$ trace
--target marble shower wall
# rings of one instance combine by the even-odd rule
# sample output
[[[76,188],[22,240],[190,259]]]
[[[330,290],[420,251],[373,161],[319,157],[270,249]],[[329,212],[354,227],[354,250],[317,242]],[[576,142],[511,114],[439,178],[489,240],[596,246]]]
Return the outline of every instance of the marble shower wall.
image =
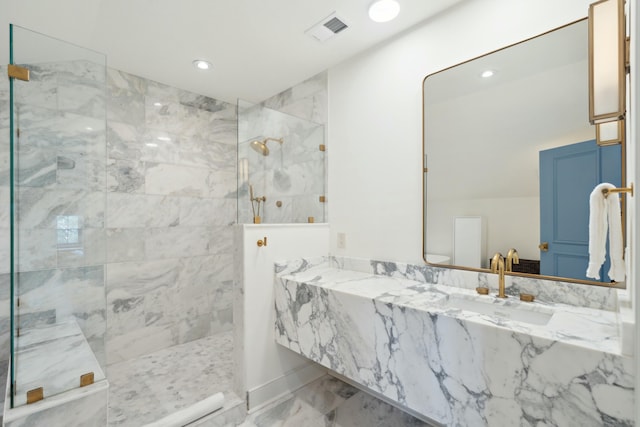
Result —
[[[112,364],[232,328],[232,286],[233,276],[232,225],[236,218],[236,106],[167,86],[122,72],[110,69],[108,73],[107,188],[107,362]]]

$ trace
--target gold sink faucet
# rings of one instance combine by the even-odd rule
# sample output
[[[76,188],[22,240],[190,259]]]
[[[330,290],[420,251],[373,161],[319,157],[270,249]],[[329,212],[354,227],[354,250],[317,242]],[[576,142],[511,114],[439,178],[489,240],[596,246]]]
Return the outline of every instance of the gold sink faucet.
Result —
[[[503,256],[500,252],[496,252],[493,257],[491,263],[491,273],[497,273],[499,278],[499,288],[497,297],[502,298],[508,298],[505,294],[505,280],[504,276],[505,270],[505,264]]]
[[[519,264],[519,255],[516,249],[515,248],[511,248],[508,252],[506,260],[506,271],[508,272],[512,272],[513,270],[513,264]]]

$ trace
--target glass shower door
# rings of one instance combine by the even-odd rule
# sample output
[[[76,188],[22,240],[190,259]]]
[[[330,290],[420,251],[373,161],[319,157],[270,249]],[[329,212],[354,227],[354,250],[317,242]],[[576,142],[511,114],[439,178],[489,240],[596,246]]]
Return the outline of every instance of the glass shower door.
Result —
[[[104,380],[104,342],[106,326],[106,307],[104,283],[105,243],[104,222],[106,199],[106,59],[104,55],[16,26],[11,26],[10,61],[19,68],[9,66],[10,82],[10,142],[2,148],[3,164],[9,164],[9,171],[4,171],[0,184],[9,190],[10,208],[5,204],[1,209],[8,210],[10,254],[9,264],[10,288],[11,406],[15,407],[47,398],[81,386]]]
[[[323,125],[286,114],[260,105],[238,100],[238,187],[237,191],[238,223],[242,224],[255,223],[293,223],[324,222],[326,217],[325,189],[326,173],[325,138]]]

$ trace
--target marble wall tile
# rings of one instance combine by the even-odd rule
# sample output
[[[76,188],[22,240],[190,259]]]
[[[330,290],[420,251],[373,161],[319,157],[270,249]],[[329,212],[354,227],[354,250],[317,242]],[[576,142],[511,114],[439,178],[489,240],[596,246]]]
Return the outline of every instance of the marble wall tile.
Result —
[[[104,216],[105,194],[101,192],[89,192],[81,190],[58,190],[54,191],[37,188],[24,188],[17,191],[16,196],[18,206],[17,221],[19,228],[24,229],[49,228],[53,229],[57,228],[57,220],[59,216],[78,216],[82,227],[100,228],[104,226]]]
[[[268,99],[262,102],[266,107],[274,109],[318,123],[326,124],[328,115],[327,93],[328,77],[327,73],[323,72]]]
[[[236,147],[230,144],[191,137],[185,137],[180,140],[180,146],[177,152],[177,163],[184,165],[203,166],[218,170],[223,170],[235,172],[236,152]]]
[[[106,252],[107,262],[111,263],[129,261],[140,261],[144,259],[145,255],[145,228],[110,228],[105,230],[106,236]]]
[[[219,226],[211,227],[210,231],[209,250],[210,254],[233,254],[233,242],[232,238],[233,234],[233,230],[232,226],[226,225],[228,226]]]
[[[68,80],[62,77],[57,80],[57,98],[58,104],[57,106],[60,111],[66,111],[80,114],[100,119],[104,119],[106,112],[106,95],[105,91],[104,80],[98,83],[90,82],[83,82],[76,79]]]
[[[227,198],[234,197],[236,188],[237,180],[235,171],[225,171],[211,170],[207,178],[207,196],[215,198]]]
[[[145,103],[144,96],[138,92],[123,88],[107,85],[107,122],[111,121],[124,123],[135,124],[144,123],[145,115]]]
[[[182,134],[186,132],[187,124],[184,122],[187,115],[186,107],[177,102],[159,102],[154,98],[150,97],[146,97],[145,104],[145,126],[149,129],[164,132],[171,134]]]
[[[50,64],[52,70],[56,71],[59,79],[69,81],[77,81],[83,84],[91,84],[103,86],[106,80],[106,71],[105,56],[97,53],[86,56],[86,59],[69,61],[54,62]]]
[[[130,92],[137,93],[142,95],[146,92],[148,85],[148,81],[143,78],[111,68],[107,68],[106,73],[107,85],[109,88],[126,90]]]
[[[211,173],[208,169],[166,164],[152,163],[147,163],[145,174],[145,189],[147,194],[158,194],[188,196],[208,196],[211,192],[208,181]],[[212,181],[211,184],[213,184],[218,181]]]
[[[31,105],[54,110],[57,108],[58,96],[58,87],[56,79],[56,72],[45,66],[35,66],[30,69],[30,82],[25,82],[16,80],[14,83],[14,100],[21,104],[27,102]],[[10,98],[7,96],[7,103]]]
[[[107,365],[113,364],[158,351],[178,344],[176,327],[158,326],[152,325],[147,327],[135,329],[129,329],[120,334],[107,335],[106,345],[108,350],[107,357]]]
[[[17,267],[19,271],[25,271],[56,268],[57,262],[57,234],[55,229],[23,229],[18,232],[16,238],[18,248],[17,255]]]
[[[143,193],[145,184],[145,163],[140,161],[132,160],[109,159],[107,162],[107,189],[109,192],[128,193]]]
[[[111,228],[168,227],[173,227],[179,225],[180,221],[180,199],[176,197],[136,194],[107,193],[107,226]]]
[[[222,226],[229,225],[235,222],[236,218],[236,200],[231,198],[221,199],[199,198],[182,197],[179,199],[180,205],[180,215],[179,223],[183,226]]]
[[[169,86],[165,84],[153,81],[146,80],[146,90],[144,93],[146,98],[150,100],[154,103],[157,102],[162,104],[171,103],[180,103],[180,94],[181,90],[177,88]]]
[[[188,254],[192,256],[207,255],[210,251],[209,244],[211,236],[209,235],[210,229],[203,227],[179,227],[161,228],[148,228],[145,237],[145,254],[147,259],[177,258]]]
[[[53,152],[48,151],[34,150],[27,151],[25,150],[17,160],[16,169],[16,181],[19,186],[28,187],[48,187],[52,186],[56,183],[57,159]]]
[[[60,245],[57,245],[57,265],[60,267],[72,267],[94,265],[104,264],[106,261],[106,241],[105,230],[102,228],[98,229],[92,228],[83,228],[79,233],[79,242],[72,247]]]
[[[10,308],[11,301],[10,298],[10,276],[7,272],[0,274],[0,361],[8,361],[10,356]]]
[[[6,273],[10,273],[10,228],[6,228],[2,227],[4,228],[0,228],[0,275]]]
[[[105,187],[105,164],[104,153],[101,156],[89,155],[82,153],[58,152],[56,159],[57,163],[56,172],[56,187],[62,189],[80,189],[97,192],[103,192]]]
[[[132,124],[113,121],[107,121],[107,155],[109,159],[128,160],[135,161],[141,159],[142,152],[141,141],[145,131],[143,126]]]

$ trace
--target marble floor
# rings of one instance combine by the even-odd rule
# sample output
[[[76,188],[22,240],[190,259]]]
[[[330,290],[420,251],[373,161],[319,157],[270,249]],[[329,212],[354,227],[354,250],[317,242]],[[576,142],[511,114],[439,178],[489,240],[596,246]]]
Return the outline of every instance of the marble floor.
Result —
[[[430,425],[419,420],[388,404],[341,381],[330,376],[325,376],[261,410],[249,415],[240,427],[398,427],[404,426],[419,427],[430,427]]]
[[[107,376],[110,381],[108,423],[110,427],[139,427],[162,418],[218,392],[223,392],[225,396],[225,407],[215,413],[217,418],[226,417],[231,426],[243,420],[246,412],[244,401],[232,392],[233,370],[233,339],[232,332],[225,332],[166,349],[134,359],[107,366]]]
[[[233,337],[231,331],[169,348],[138,358],[112,365],[107,368],[110,385],[108,423],[109,427],[139,427],[162,418],[175,411],[184,408],[217,392],[224,392],[226,405],[220,410],[189,425],[191,427],[349,427],[430,427],[429,425],[337,379],[327,375],[257,411],[247,416],[245,402],[232,392],[233,370]]]

